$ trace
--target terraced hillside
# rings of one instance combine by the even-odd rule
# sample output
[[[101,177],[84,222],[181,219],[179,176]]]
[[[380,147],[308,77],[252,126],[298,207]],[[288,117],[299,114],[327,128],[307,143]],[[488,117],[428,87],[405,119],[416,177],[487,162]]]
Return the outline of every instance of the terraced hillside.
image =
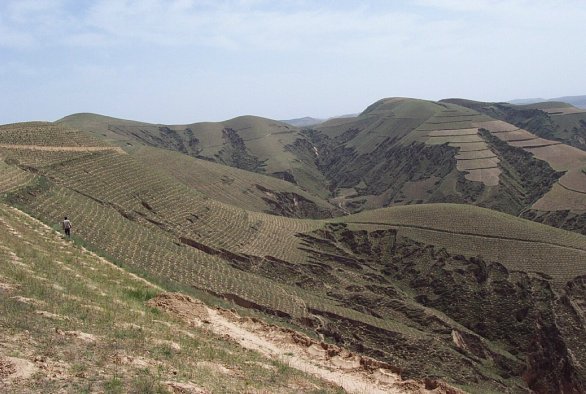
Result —
[[[198,191],[207,197],[235,206],[249,210],[276,214],[280,216],[304,218],[325,218],[342,215],[342,211],[324,199],[309,193],[289,182],[272,177],[239,169],[184,155],[174,151],[147,147],[130,150],[130,154],[154,171],[163,171],[180,182]]]
[[[165,295],[162,288],[127,272],[89,251],[64,240],[53,230],[16,209],[0,204],[0,371],[0,391],[7,393],[39,392],[48,393],[79,392],[201,392],[241,392],[249,390],[288,392],[310,391],[319,392],[340,392],[339,387],[286,365],[287,361],[252,352],[225,338],[230,332],[216,333],[212,327],[222,322],[221,309],[208,308],[184,295]],[[212,321],[205,327],[163,313],[154,307],[171,307],[179,301],[192,305],[191,317],[200,316]],[[207,308],[212,315],[204,317]]]
[[[559,141],[586,151],[586,109],[576,107],[564,102],[555,102],[551,101],[524,105],[516,105],[504,103],[488,103],[459,99],[450,99],[441,101],[453,103],[467,107],[483,113],[496,119],[505,121],[545,139]]]
[[[389,364],[405,378],[431,379],[428,388],[434,388],[438,377],[471,391],[584,390],[586,353],[580,338],[586,334],[585,309],[586,237],[473,206],[442,204],[396,207],[328,220],[302,220],[246,210],[210,197],[163,171],[157,171],[134,156],[102,144],[99,150],[42,150],[24,149],[18,144],[0,147],[7,179],[20,170],[28,175],[6,191],[3,199],[54,226],[66,214],[74,221],[74,237],[113,260],[156,278],[223,297],[243,307],[254,309]],[[427,142],[433,130],[447,130],[447,122],[430,116],[437,128],[418,126],[417,134],[424,140],[416,145],[438,150],[438,146]],[[47,134],[36,132],[38,146],[47,146],[43,138],[52,138],[53,126],[47,124]],[[460,123],[486,120],[474,114]],[[491,140],[479,133],[489,149]],[[439,145],[441,149],[457,150],[453,147]]]
[[[450,100],[511,122],[497,121],[477,125],[506,143],[493,139],[494,144],[500,146],[501,152],[512,151],[509,155],[518,157],[528,153],[533,157],[546,163],[561,175],[552,185],[550,191],[542,195],[523,211],[523,216],[533,220],[586,234],[586,154],[581,135],[581,124],[586,125],[586,112],[564,103],[549,102],[522,106],[492,103],[481,103],[463,100]]]
[[[122,146],[146,146],[170,149],[195,157],[246,170],[269,175],[302,185],[307,190],[321,197],[327,196],[327,191],[324,187],[323,177],[317,169],[298,162],[294,156],[284,148],[300,137],[297,128],[278,121],[251,116],[244,116],[221,122],[208,122],[185,125],[156,125],[118,119],[92,114],[76,114],[61,119],[56,123],[78,128],[91,133],[98,137]]]
[[[218,163],[283,179],[297,187],[289,192],[285,186],[262,186],[262,190],[255,190],[246,197],[247,205],[254,209],[288,216],[318,218],[390,206],[439,202],[472,204],[493,209],[575,231],[586,233],[584,190],[586,186],[583,155],[579,150],[555,140],[551,140],[511,123],[499,120],[511,111],[484,108],[478,103],[456,100],[436,102],[403,98],[388,98],[374,103],[356,117],[333,119],[312,127],[301,129],[266,119],[251,117],[241,117],[221,123],[202,123],[185,126],[151,125],[86,114],[72,115],[61,120],[58,124],[78,126],[96,137],[116,142],[129,151],[130,144],[166,148]],[[550,114],[537,109],[518,111],[535,123],[532,113],[562,119],[581,114],[559,103],[548,103]],[[278,207],[280,199],[291,200],[291,193],[296,193],[320,208],[302,209],[294,213]],[[214,193],[230,205],[238,202],[218,187],[201,192],[213,198]],[[196,177],[191,173],[180,177],[180,181],[204,186],[203,177]],[[166,161],[168,171],[179,162],[193,168],[186,158]],[[561,156],[569,158],[564,163],[551,159]],[[238,189],[250,190],[248,180]],[[263,197],[264,189],[274,190],[273,196],[267,193]],[[174,172],[186,174],[185,169]]]

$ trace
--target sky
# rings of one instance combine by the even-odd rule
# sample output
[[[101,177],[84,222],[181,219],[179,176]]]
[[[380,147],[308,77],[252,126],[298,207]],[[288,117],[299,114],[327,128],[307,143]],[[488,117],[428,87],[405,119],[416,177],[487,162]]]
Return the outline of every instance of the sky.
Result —
[[[53,121],[72,113],[89,112],[155,123],[177,124],[223,120],[246,114],[282,119],[310,116],[321,118],[359,112],[378,99],[397,96],[436,100],[453,96],[486,101],[503,101],[517,98],[586,95],[586,0],[321,0],[233,0],[0,0],[0,124],[34,120]]]

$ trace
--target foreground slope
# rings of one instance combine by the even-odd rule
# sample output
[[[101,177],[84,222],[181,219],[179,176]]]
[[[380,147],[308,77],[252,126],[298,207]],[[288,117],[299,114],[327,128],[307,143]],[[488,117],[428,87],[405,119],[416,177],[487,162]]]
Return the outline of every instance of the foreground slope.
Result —
[[[52,229],[13,208],[0,203],[0,328],[0,391],[5,392],[240,392],[248,390],[263,390],[285,392],[312,391],[338,392],[334,386],[289,367],[282,362],[241,348],[236,342],[223,340],[229,333],[223,332],[221,337],[210,330],[162,313],[152,306],[164,305],[161,288],[124,271],[111,263],[82,248],[64,240]],[[193,317],[205,310],[203,305],[184,296],[174,295],[170,299],[191,303]],[[144,302],[154,297],[149,306]]]
[[[33,179],[22,178],[21,188],[13,185],[4,198],[48,223],[56,223],[65,213],[73,218],[78,239],[116,260],[157,277],[222,296],[242,306],[260,311],[394,366],[403,378],[442,378],[471,391],[537,390],[541,391],[584,390],[586,353],[580,338],[585,335],[585,306],[586,237],[473,206],[438,204],[389,208],[331,220],[304,220],[280,217],[246,210],[214,200],[176,180],[146,167],[133,156],[102,146],[98,151],[45,149],[41,131],[36,135],[37,150],[17,144],[0,148],[6,166],[28,173]],[[47,125],[47,136],[56,131]]]

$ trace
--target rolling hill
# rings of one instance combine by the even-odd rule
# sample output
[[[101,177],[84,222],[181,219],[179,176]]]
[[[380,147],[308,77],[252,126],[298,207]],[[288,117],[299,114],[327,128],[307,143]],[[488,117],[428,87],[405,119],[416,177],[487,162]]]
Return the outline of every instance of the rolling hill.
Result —
[[[129,269],[180,288],[213,295],[385,363],[406,379],[428,379],[427,389],[435,389],[439,378],[468,391],[584,391],[586,379],[586,350],[582,339],[586,333],[586,236],[473,205],[446,203],[455,201],[490,205],[491,201],[521,201],[519,210],[555,191],[550,187],[571,172],[561,163],[537,159],[534,150],[564,144],[542,141],[537,137],[504,139],[498,135],[518,131],[509,124],[458,104],[406,99],[382,99],[354,118],[331,120],[314,129],[300,130],[264,119],[245,117],[222,123],[172,127],[129,123],[129,127],[116,126],[116,121],[93,116],[93,130],[84,125],[86,114],[76,118],[85,131],[76,130],[69,121],[0,126],[1,194],[3,200],[54,227],[65,214],[73,219],[75,240]],[[319,197],[324,194],[342,208],[363,211],[342,217],[308,219],[319,211],[335,214],[335,208]],[[296,184],[257,174],[289,173]],[[222,161],[235,167],[258,163],[247,172],[221,166]],[[179,156],[170,140],[185,148],[191,157]],[[377,209],[376,195],[396,206]],[[298,208],[303,197],[314,212]],[[320,179],[328,181],[316,190],[310,186]],[[282,212],[269,207],[284,200]],[[501,200],[503,191],[521,191]]]
[[[282,179],[296,187],[294,192],[322,208],[285,216],[320,218],[391,206],[427,203],[465,203],[489,208],[586,234],[585,201],[586,179],[583,175],[584,157],[579,149],[581,120],[586,114],[567,104],[553,102],[519,107],[508,104],[480,103],[455,99],[436,102],[404,98],[388,98],[374,103],[357,116],[331,119],[315,126],[298,128],[264,118],[242,117],[219,123],[198,123],[186,126],[151,125],[88,114],[73,115],[56,122],[91,132],[94,138],[116,143],[132,155],[145,146],[177,151],[201,159]],[[554,119],[557,129],[555,136],[539,127],[543,119]],[[559,153],[572,159],[562,163],[554,158]],[[168,163],[175,163],[186,160],[169,160]],[[200,176],[195,184],[203,184]]]
[[[509,101],[510,104],[520,105],[540,103],[548,101],[560,102],[569,104],[579,108],[586,108],[586,95],[581,95],[577,96],[566,96],[548,99],[539,98],[521,99],[517,99]]]

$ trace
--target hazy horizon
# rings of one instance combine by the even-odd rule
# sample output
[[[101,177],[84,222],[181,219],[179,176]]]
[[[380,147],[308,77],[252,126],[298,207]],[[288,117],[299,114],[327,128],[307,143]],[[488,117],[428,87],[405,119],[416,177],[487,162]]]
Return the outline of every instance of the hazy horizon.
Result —
[[[487,101],[501,101],[534,97],[546,98],[586,94],[586,45],[579,38],[585,31],[586,3],[576,0],[507,1],[423,0],[391,2],[371,0],[357,3],[345,0],[316,2],[297,0],[274,2],[262,0],[219,1],[162,0],[126,1],[107,0],[7,1],[0,3],[0,84],[3,93],[0,103],[0,124],[31,120],[56,120],[71,113],[88,112],[148,122],[174,124],[223,120],[242,115],[255,115],[276,119],[323,118],[362,111],[369,104],[384,97],[399,96],[434,100],[457,97]]]

